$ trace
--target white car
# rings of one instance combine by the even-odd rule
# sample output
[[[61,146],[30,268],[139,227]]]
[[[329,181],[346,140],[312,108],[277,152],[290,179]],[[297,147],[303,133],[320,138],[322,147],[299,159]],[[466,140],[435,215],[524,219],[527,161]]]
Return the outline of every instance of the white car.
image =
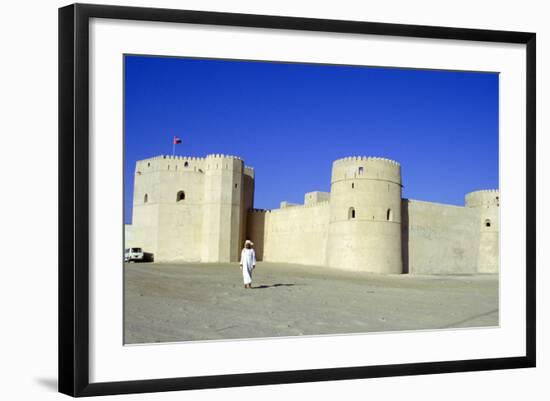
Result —
[[[127,248],[129,249],[125,249],[125,253],[124,260],[126,262],[140,262],[144,261],[144,253],[141,248]]]

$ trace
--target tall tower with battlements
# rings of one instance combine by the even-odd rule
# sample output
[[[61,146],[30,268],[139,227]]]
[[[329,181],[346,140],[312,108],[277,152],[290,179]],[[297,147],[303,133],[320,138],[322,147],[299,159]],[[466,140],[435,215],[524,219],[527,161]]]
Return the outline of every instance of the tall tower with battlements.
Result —
[[[469,193],[465,197],[465,204],[467,208],[475,208],[478,212],[478,224],[480,233],[479,240],[479,246],[477,260],[477,273],[499,273],[499,243],[500,221],[499,207],[500,207],[499,190],[482,190]]]
[[[244,164],[242,160],[236,157],[216,154],[207,156],[204,163],[204,181],[203,214],[201,258],[202,262],[233,262],[239,259],[244,236],[243,217],[246,213],[244,209]]]
[[[254,174],[252,168],[245,168],[242,160],[234,156],[216,155],[209,155],[204,158],[173,156],[159,156],[137,162],[135,171],[132,228],[132,245],[139,246],[154,254],[155,261],[168,261],[233,262],[238,260],[245,234],[247,210],[252,207],[254,192]]]
[[[398,163],[388,159],[367,157],[349,157],[333,161],[330,198],[330,209],[326,264],[332,267],[378,273],[387,273],[398,274],[403,272],[401,253],[401,171]]]

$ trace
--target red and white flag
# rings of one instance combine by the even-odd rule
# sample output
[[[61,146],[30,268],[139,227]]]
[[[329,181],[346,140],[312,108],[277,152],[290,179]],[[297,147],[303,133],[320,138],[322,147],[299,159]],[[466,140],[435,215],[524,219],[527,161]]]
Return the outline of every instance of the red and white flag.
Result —
[[[174,146],[176,144],[181,144],[182,142],[181,138],[174,136],[173,138],[173,142]]]

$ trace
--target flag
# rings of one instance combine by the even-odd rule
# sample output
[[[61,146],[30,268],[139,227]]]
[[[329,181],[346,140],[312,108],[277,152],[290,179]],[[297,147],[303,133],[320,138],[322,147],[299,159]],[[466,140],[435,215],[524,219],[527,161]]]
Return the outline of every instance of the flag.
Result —
[[[173,138],[173,142],[174,146],[176,144],[181,144],[182,142],[181,138],[174,136]]]

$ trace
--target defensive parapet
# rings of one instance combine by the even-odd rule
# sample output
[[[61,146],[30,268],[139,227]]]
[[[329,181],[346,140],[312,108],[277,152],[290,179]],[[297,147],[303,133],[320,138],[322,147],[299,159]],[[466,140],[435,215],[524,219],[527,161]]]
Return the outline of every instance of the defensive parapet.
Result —
[[[465,205],[468,207],[495,206],[499,206],[500,201],[499,196],[499,191],[493,189],[491,190],[481,190],[468,193],[465,197]]]
[[[499,269],[499,244],[500,218],[499,207],[500,205],[499,190],[481,190],[469,193],[465,197],[465,201],[466,207],[477,209],[479,214],[478,219],[480,234],[479,246],[477,262],[478,273],[498,273]]]
[[[356,178],[365,178],[384,179],[395,182],[401,183],[401,179],[400,164],[390,159],[378,157],[358,156],[348,157],[336,160],[333,163],[331,182],[336,182],[340,180]]]
[[[205,158],[198,157],[176,156],[161,155],[138,161],[137,161],[135,170],[136,174],[143,174],[160,171],[168,171],[193,172],[200,171],[203,167]]]
[[[402,273],[401,244],[401,172],[399,163],[385,158],[357,156],[336,160],[333,164],[331,185],[329,230],[327,252],[327,266],[379,273]]]

